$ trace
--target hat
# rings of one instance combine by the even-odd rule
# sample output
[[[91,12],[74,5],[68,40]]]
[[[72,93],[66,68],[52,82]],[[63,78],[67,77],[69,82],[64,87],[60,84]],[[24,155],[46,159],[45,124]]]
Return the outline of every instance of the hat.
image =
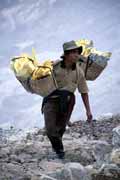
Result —
[[[79,50],[79,54],[83,53],[82,52],[82,46],[78,46],[74,40],[68,42],[65,42],[63,45],[63,50],[64,52],[66,51],[75,50],[73,49],[78,49]],[[63,58],[64,56],[64,54],[60,57]]]

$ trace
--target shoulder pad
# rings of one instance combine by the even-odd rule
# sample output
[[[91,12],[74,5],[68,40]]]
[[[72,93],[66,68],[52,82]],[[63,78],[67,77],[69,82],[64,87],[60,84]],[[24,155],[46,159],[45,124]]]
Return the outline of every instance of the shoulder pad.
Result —
[[[58,59],[58,60],[53,61],[53,66],[59,65],[58,64],[62,61]]]

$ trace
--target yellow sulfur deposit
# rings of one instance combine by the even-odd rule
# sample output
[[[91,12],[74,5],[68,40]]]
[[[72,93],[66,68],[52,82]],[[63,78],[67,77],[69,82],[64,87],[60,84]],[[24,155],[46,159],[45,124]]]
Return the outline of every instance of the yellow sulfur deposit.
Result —
[[[91,49],[91,53],[95,54],[109,58],[111,57],[112,53],[110,52],[106,52],[98,51],[97,49],[93,48]]]
[[[86,57],[89,56],[90,52],[91,54],[91,50],[93,47],[93,42],[94,41],[85,39],[82,39],[74,41],[76,42],[77,46],[82,46],[83,50],[82,55]]]
[[[82,46],[83,50],[82,54],[84,57],[88,57],[91,53],[104,56],[104,57],[109,58],[111,57],[112,53],[110,52],[105,52],[99,51],[94,48],[93,47],[93,42],[94,41],[85,39],[82,39],[74,41],[76,42],[77,46]]]
[[[27,54],[22,54],[20,57],[14,58],[14,61],[11,61],[10,65],[12,70],[15,72],[16,76],[21,77],[27,78],[32,74],[35,69],[35,67],[33,63],[33,61],[29,60],[28,56],[29,57]]]
[[[51,70],[53,69],[52,62],[51,60],[46,60],[43,64],[37,67],[34,71],[32,75],[32,78],[33,80],[38,79],[45,76],[51,75]]]
[[[47,60],[42,64],[40,64],[38,60],[35,57],[35,55],[30,56],[27,54],[21,54],[21,56],[14,58],[11,60],[10,65],[11,68],[14,72],[17,77],[22,77],[20,78],[27,79],[29,77],[30,77],[34,80],[38,79],[40,78],[51,74],[51,70],[53,69],[52,62],[51,60]]]

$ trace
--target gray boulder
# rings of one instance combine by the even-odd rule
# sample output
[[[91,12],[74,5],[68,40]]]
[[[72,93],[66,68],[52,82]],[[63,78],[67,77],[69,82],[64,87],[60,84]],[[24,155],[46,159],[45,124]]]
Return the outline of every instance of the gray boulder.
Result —
[[[112,163],[116,164],[120,166],[120,148],[116,149],[115,149],[112,151],[110,159]]]
[[[115,148],[119,148],[120,146],[120,126],[117,127],[113,129],[113,133],[112,144],[113,144]]]
[[[87,171],[84,166],[83,166],[79,163],[66,163],[64,168],[62,172],[63,178],[65,180],[69,180],[67,179],[72,180],[91,180],[91,178],[88,174]]]
[[[91,180],[119,180],[120,178],[120,168],[115,164],[103,164],[99,170],[98,173],[97,173],[93,175],[93,179]]]

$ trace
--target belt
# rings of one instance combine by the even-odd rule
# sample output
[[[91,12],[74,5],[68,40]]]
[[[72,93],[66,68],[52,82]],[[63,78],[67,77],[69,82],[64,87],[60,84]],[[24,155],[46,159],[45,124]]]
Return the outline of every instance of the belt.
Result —
[[[47,103],[48,100],[56,99],[59,100],[60,106],[60,111],[64,113],[67,111],[68,105],[69,104],[67,104],[72,96],[73,96],[75,95],[71,92],[66,90],[56,90],[49,95],[43,99],[42,106],[41,110],[43,114],[43,107],[45,103]]]

